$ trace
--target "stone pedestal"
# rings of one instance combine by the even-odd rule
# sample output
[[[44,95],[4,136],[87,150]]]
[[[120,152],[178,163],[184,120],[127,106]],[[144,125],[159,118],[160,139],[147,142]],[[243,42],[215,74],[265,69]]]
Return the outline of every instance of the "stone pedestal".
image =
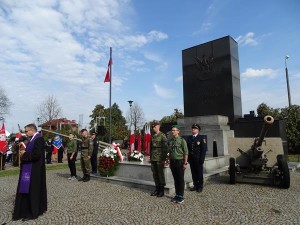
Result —
[[[207,157],[213,157],[213,141],[216,140],[217,144],[218,156],[224,156],[228,155],[228,137],[234,137],[234,131],[230,130],[230,126],[228,124],[228,117],[224,116],[216,115],[212,115],[210,116],[205,116],[187,117],[177,120],[178,124],[180,128],[180,136],[188,136],[192,134],[192,124],[196,123],[200,125],[201,129],[200,133],[207,136],[207,142],[208,148]]]
[[[103,181],[127,186],[146,190],[150,191],[154,190],[155,185],[153,179],[151,168],[151,164],[146,160],[143,162],[133,162],[125,161],[121,163],[119,168],[115,175],[110,177],[101,177],[98,175],[92,174],[91,177],[99,178]],[[227,170],[228,160],[229,162],[228,156],[221,156],[216,158],[206,157],[204,164],[204,178],[205,180],[212,176],[223,172]],[[169,167],[166,167],[164,170],[166,184],[165,189],[166,194],[174,194],[175,190],[173,177],[171,171]],[[193,186],[191,174],[190,170],[190,166],[188,164],[185,174],[185,188]]]

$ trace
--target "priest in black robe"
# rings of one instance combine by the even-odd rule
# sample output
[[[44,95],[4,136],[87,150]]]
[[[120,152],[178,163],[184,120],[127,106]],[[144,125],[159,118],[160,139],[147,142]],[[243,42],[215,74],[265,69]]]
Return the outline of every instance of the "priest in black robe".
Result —
[[[20,152],[21,166],[19,179],[16,196],[14,209],[13,216],[13,220],[17,220],[22,219],[23,221],[35,219],[40,215],[47,211],[47,196],[46,181],[45,158],[45,142],[41,135],[37,132],[37,128],[35,124],[28,124],[25,128],[25,132],[28,137],[31,138],[29,142],[26,147],[26,150]]]

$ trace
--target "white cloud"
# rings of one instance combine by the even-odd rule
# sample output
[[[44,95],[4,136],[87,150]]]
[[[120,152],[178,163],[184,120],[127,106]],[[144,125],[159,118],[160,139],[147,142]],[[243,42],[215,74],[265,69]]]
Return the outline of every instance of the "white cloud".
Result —
[[[212,28],[213,24],[210,22],[206,22],[202,24],[201,27],[201,31],[205,31],[203,32],[210,30]]]
[[[276,70],[270,69],[259,69],[247,68],[246,71],[241,74],[243,78],[247,78],[264,77],[270,77],[272,78],[277,75],[278,72]]]
[[[145,52],[144,55],[145,58],[154,62],[159,63],[158,67],[157,65],[156,68],[157,70],[164,71],[168,68],[168,63],[163,60],[161,56],[156,53],[150,52]]]
[[[109,47],[113,47],[115,51],[113,55],[114,62],[119,60],[118,69],[113,68],[113,88],[115,94],[121,91],[127,74],[134,71],[143,73],[150,70],[144,60],[138,59],[140,49],[146,45],[165,40],[169,36],[165,33],[154,29],[143,33],[139,31],[132,31],[127,22],[130,18],[132,3],[126,0],[112,0],[90,1],[66,0],[62,1],[52,0],[38,0],[33,2],[21,1],[1,1],[0,12],[0,65],[1,69],[0,76],[3,81],[1,85],[7,92],[8,96],[19,96],[20,101],[13,98],[14,106],[11,115],[7,116],[6,121],[14,126],[20,121],[27,123],[33,122],[37,115],[34,115],[35,108],[44,96],[51,94],[59,98],[59,103],[63,105],[65,116],[71,119],[77,119],[79,114],[83,114],[86,119],[95,105],[108,103],[109,85],[102,83],[107,69]],[[162,63],[158,54],[153,53],[148,59],[157,63],[157,69],[167,68],[167,63]],[[168,98],[170,91],[158,87],[158,92]],[[138,55],[130,54],[138,51]]]
[[[167,99],[174,98],[175,96],[174,94],[174,90],[168,89],[163,87],[156,84],[152,85],[154,86],[155,93],[159,96],[165,99]]]
[[[162,32],[157,31],[153,30],[151,31],[147,34],[147,39],[150,41],[160,41],[168,38],[168,35]]]
[[[254,33],[252,32],[247,33],[245,36],[238,36],[235,40],[241,45],[246,45],[255,46],[259,43],[258,42],[256,38],[254,38]]]

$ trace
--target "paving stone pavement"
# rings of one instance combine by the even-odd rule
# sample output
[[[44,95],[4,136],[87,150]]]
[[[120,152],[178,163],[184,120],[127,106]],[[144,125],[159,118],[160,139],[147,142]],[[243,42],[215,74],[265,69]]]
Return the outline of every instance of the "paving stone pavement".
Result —
[[[300,186],[300,173],[291,171],[291,186],[288,190],[262,185],[240,184],[232,185],[228,184],[229,177],[225,175],[218,176],[206,181],[204,191],[200,193],[185,191],[185,200],[183,204],[170,203],[172,196],[166,196],[161,198],[151,197],[147,191],[130,188],[124,186],[108,183],[93,177],[89,183],[68,180],[69,173],[68,169],[47,171],[48,205],[48,211],[36,220],[24,222],[20,221],[11,221],[14,200],[18,176],[0,177],[0,224],[47,224],[51,225],[80,224],[86,225],[95,224],[178,224],[212,224],[216,225],[255,224],[269,225],[288,224],[300,224]]]

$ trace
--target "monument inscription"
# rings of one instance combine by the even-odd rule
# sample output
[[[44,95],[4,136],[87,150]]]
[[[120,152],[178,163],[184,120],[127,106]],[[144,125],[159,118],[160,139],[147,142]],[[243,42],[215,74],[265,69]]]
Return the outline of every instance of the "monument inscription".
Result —
[[[189,48],[182,51],[183,77],[184,107],[184,113],[185,117],[203,116],[212,115],[221,115],[229,117],[229,123],[232,127],[236,119],[242,117],[240,79],[237,43],[229,36],[227,36],[222,38]]]

